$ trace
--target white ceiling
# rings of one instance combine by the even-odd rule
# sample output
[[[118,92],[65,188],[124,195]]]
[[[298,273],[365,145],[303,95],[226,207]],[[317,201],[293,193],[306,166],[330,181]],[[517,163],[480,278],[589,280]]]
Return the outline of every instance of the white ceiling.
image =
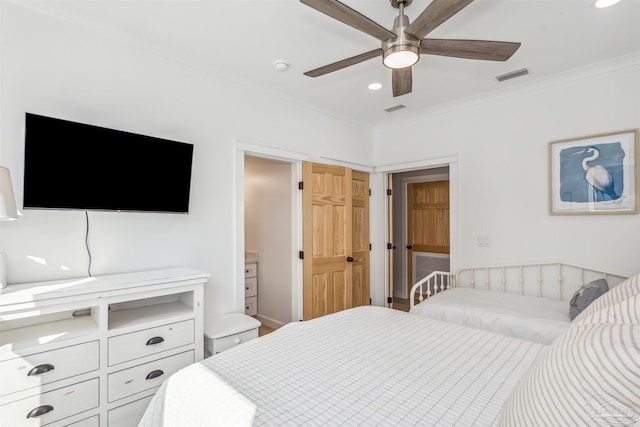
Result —
[[[377,40],[294,0],[23,0],[31,5],[149,49],[157,53],[257,87],[263,87],[338,115],[373,123],[472,97],[588,65],[640,51],[640,0],[627,0],[607,9],[594,9],[592,0],[476,0],[433,32],[427,37],[495,40],[521,42],[522,46],[508,62],[480,61],[424,55],[413,69],[413,93],[394,99],[391,93],[391,72],[376,58],[321,77],[304,77],[303,72],[380,47]],[[389,29],[397,13],[388,0],[343,0],[344,3]],[[496,75],[527,67],[531,75],[501,83],[495,80]],[[411,21],[429,4],[431,0],[416,0],[405,10]],[[292,64],[287,72],[276,72],[272,63],[280,58]],[[367,89],[367,84],[380,81],[384,87],[376,93]],[[383,110],[401,103],[408,108],[391,114]]]

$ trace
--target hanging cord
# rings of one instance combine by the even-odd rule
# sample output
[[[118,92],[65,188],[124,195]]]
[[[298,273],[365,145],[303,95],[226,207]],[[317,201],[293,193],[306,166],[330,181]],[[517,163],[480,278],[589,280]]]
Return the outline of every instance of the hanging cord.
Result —
[[[91,265],[92,259],[88,241],[89,233],[89,222],[88,211],[85,211],[86,219],[86,228],[85,243],[88,255],[89,260],[87,270],[89,277],[92,277],[91,270]]]

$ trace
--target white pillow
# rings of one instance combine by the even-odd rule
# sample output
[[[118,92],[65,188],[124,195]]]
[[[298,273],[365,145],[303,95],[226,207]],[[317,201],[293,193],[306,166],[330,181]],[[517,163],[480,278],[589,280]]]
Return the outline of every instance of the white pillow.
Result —
[[[621,302],[630,297],[640,294],[640,274],[628,279],[619,285],[614,287],[591,303],[574,319],[572,323],[579,323],[587,317],[605,308]]]
[[[618,303],[612,304],[586,316],[581,316],[574,321],[572,325],[603,323],[620,323],[640,325],[640,294],[637,294],[630,297],[627,297]]]
[[[529,369],[520,379],[505,403],[499,422],[500,426],[542,426],[629,425],[640,421],[640,334],[640,324],[605,323],[601,324],[579,324],[570,326]]]

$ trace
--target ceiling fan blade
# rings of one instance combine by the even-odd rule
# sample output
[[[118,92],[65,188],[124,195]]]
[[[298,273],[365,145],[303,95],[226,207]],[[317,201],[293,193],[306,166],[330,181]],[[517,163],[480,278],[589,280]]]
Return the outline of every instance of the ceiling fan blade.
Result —
[[[401,96],[412,92],[412,71],[411,67],[400,69],[392,69],[392,83],[393,97]]]
[[[435,0],[405,29],[405,32],[413,35],[420,39],[424,37],[440,25],[471,3],[474,0]]]
[[[339,21],[363,32],[381,41],[383,41],[396,36],[396,34],[388,30],[356,11],[336,0],[299,0],[304,4],[313,8]]]
[[[304,75],[311,77],[316,77],[336,71],[382,55],[382,50],[383,49],[379,48],[353,57],[352,57],[321,67],[305,72]]]
[[[517,50],[521,44],[514,42],[488,41],[480,40],[462,40],[440,39],[421,39],[421,54],[427,54],[481,60],[504,61],[508,60]]]

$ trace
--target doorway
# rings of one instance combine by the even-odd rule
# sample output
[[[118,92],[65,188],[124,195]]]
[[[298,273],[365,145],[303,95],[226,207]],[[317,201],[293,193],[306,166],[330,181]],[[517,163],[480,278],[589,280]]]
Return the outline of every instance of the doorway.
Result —
[[[291,272],[293,268],[292,249],[292,216],[294,212],[291,187],[293,170],[292,163],[244,154],[244,237],[245,263],[255,263],[257,273],[247,280],[252,280],[249,293],[245,293],[245,313],[254,316],[269,328],[278,328],[292,321],[293,285]]]
[[[393,307],[405,311],[409,308],[409,292],[413,284],[435,270],[450,271],[450,245],[449,166],[444,166],[391,174],[392,193],[390,229],[392,237],[392,253],[390,259],[390,280],[392,284]]]

